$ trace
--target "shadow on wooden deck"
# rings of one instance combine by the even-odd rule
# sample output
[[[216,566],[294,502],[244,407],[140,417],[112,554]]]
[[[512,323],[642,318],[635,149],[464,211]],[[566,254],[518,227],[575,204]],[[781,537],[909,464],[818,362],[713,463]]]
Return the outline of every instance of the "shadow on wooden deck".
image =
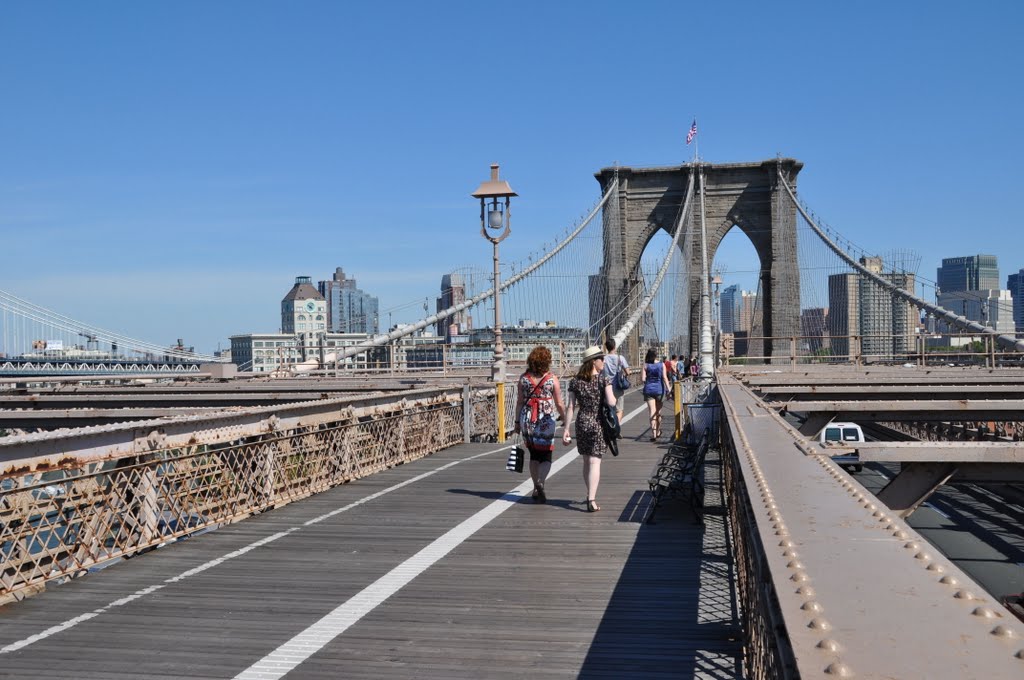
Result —
[[[728,528],[722,494],[721,461],[713,451],[706,462],[705,526],[697,523],[684,500],[668,500],[659,509],[657,524],[642,526],[581,668],[578,678],[742,678],[742,635]],[[648,491],[637,491],[618,518],[623,522],[641,522],[652,499]]]

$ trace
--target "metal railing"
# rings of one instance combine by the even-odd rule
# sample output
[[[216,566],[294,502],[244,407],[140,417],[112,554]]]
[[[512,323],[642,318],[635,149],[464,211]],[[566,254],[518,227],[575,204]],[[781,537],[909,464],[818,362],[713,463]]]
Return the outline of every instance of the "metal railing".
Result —
[[[737,590],[740,599],[744,634],[744,667],[746,677],[780,679],[799,677],[793,659],[793,651],[788,638],[758,528],[737,456],[737,450],[731,430],[722,421],[721,433],[722,458],[729,523],[734,540],[734,561],[737,577]]]
[[[41,458],[19,465],[0,476],[0,602],[23,597],[43,588],[47,582],[76,576],[116,558],[127,557],[189,534],[232,522],[437,451],[469,439],[495,432],[495,389],[473,390],[467,387],[412,400],[396,398],[390,403],[339,409],[337,404],[305,406],[307,425],[269,415],[270,426],[258,434],[248,431],[225,441],[224,427],[208,426],[205,438],[198,423],[194,443],[167,445],[155,432],[129,445],[136,455],[125,455],[125,446],[109,446],[110,455],[95,454],[96,427],[77,436],[57,432],[43,437],[60,438],[65,463],[59,466]],[[260,409],[257,415],[270,414],[272,410]],[[76,449],[89,454],[76,457]],[[156,428],[164,421],[151,421]]]
[[[726,365],[771,364],[775,365],[838,364],[868,365],[875,364],[901,364],[910,363],[921,366],[950,365],[979,365],[991,368],[1002,366],[1024,366],[1024,353],[1000,349],[996,337],[989,334],[972,334],[958,333],[939,336],[876,334],[833,336],[756,336],[733,338],[729,347],[719,346],[720,363]],[[766,348],[773,348],[770,355]]]

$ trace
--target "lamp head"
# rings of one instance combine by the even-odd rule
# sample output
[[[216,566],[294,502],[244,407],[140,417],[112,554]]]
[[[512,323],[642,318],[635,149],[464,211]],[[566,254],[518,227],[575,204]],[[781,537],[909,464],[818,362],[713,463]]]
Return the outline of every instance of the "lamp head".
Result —
[[[485,200],[490,199],[496,199],[502,197],[512,197],[517,195],[506,181],[499,179],[499,164],[495,163],[490,165],[491,171],[491,175],[490,180],[482,183],[475,192],[471,194],[473,197]]]

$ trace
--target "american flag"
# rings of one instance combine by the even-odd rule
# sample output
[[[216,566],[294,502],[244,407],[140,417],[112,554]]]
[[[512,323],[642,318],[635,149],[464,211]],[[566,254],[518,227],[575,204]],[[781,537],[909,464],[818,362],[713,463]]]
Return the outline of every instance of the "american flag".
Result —
[[[686,144],[689,145],[697,135],[697,126],[695,118],[687,134],[686,139]]]

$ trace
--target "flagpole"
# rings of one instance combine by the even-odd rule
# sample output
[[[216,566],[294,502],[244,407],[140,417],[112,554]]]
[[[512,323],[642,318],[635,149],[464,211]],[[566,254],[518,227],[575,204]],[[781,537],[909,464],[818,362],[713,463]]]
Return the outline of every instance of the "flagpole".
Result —
[[[694,163],[696,164],[699,159],[699,142],[698,135],[695,135],[694,140],[695,153],[694,154]],[[694,116],[693,120],[695,126],[696,122],[696,117]]]

